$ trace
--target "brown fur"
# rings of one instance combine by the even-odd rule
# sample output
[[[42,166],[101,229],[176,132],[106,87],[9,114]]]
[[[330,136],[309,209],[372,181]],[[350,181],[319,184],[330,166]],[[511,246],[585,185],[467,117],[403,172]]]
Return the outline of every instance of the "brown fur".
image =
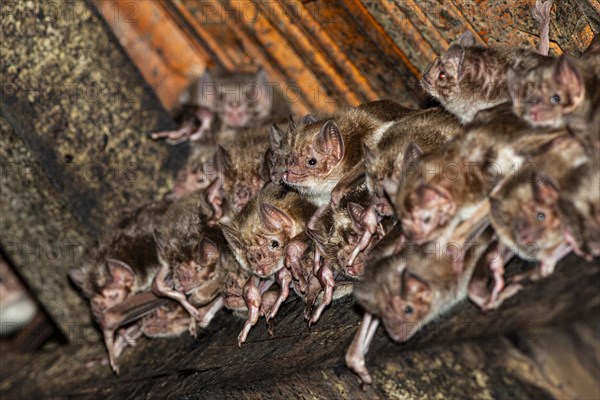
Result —
[[[415,110],[399,119],[386,131],[375,149],[372,149],[372,157],[365,156],[367,183],[369,190],[380,201],[384,201],[383,183],[385,178],[389,177],[393,180],[398,181],[402,173],[403,159],[408,147],[411,143],[418,146],[425,154],[441,150],[447,141],[458,134],[461,130],[459,123],[452,115],[439,108],[425,110]]]
[[[543,260],[551,256],[552,250],[565,241],[564,225],[559,214],[558,195],[554,190],[570,192],[579,185],[579,177],[583,168],[587,168],[587,159],[584,148],[579,141],[567,135],[556,139],[546,147],[548,151],[542,151],[501,186],[491,197],[491,217],[492,223],[503,243],[511,248],[519,257],[529,260]],[[546,183],[539,179],[550,179]]]
[[[284,181],[296,190],[314,200],[315,204],[322,205],[328,201],[332,190],[342,177],[358,164],[363,159],[362,146],[366,144],[373,149],[380,138],[378,129],[391,121],[379,119],[375,116],[402,114],[406,109],[398,104],[390,101],[384,101],[383,105],[364,105],[360,107],[343,110],[333,115],[307,121],[303,120],[296,126],[291,124],[288,130],[288,149],[286,159],[286,172],[284,176]],[[335,141],[340,141],[339,147],[327,142],[320,144],[321,130],[328,124],[332,125],[332,120],[339,129],[340,137]],[[377,110],[371,115],[368,110],[371,106]],[[309,165],[311,158],[317,162],[314,166]],[[323,149],[331,145],[330,153]]]
[[[504,47],[490,48],[475,46],[474,40],[464,44],[458,43],[452,44],[446,53],[437,58],[426,70],[421,81],[423,88],[434,97],[449,111],[455,115],[464,123],[470,122],[478,111],[489,108],[510,100],[510,96],[506,81],[506,75],[509,67],[515,70],[526,71],[549,58],[528,50]]]
[[[291,113],[288,101],[270,80],[264,69],[254,73],[248,73],[240,72],[216,75],[207,71],[194,85],[190,87],[190,91],[184,94],[182,101],[203,106],[215,111],[219,118],[223,123],[223,130],[254,127],[263,124],[279,120],[285,120]]]
[[[448,254],[445,248],[440,250],[438,243],[431,243],[420,245],[408,245],[400,252],[374,261],[370,259],[362,282],[355,285],[354,293],[358,301],[367,312],[381,318],[386,331],[395,341],[402,342],[407,341],[425,324],[442,315],[467,296],[467,287],[477,261],[492,239],[493,233],[489,228],[481,237],[468,244],[460,242],[460,254]],[[466,267],[457,274],[454,261],[460,258]],[[382,245],[390,247],[384,238]]]
[[[246,270],[261,277],[271,276],[283,267],[285,246],[293,237],[304,231],[305,225],[316,208],[298,194],[287,190],[277,185],[270,184],[264,187],[258,194],[234,220],[229,225],[222,225],[223,231],[232,250],[241,266]],[[281,212],[290,223],[275,227],[265,223],[264,212],[268,207],[275,208]]]
[[[553,135],[548,135],[547,130],[530,128],[527,124],[514,117],[510,104],[504,104],[483,112],[467,127],[465,132],[448,143],[447,147],[439,152],[424,157],[409,173],[405,174],[393,199],[394,207],[410,240],[422,243],[437,237],[454,224],[466,219],[479,203],[483,201],[498,181],[514,167],[514,163],[522,160],[523,156],[519,154],[526,152],[551,139]]]

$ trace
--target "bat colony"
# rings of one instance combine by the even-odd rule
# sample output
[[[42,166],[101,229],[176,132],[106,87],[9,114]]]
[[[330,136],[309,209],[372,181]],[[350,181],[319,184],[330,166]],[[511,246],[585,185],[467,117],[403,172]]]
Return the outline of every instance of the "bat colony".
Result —
[[[166,199],[138,208],[69,271],[70,278],[90,301],[92,312],[104,335],[111,367],[118,372],[117,359],[132,336],[167,337],[206,327],[217,312],[225,307],[247,322],[238,337],[240,347],[261,317],[271,321],[292,291],[305,302],[304,318],[314,325],[336,296],[345,294],[353,281],[353,294],[365,313],[362,323],[346,355],[347,366],[366,383],[372,382],[364,358],[380,321],[393,341],[406,342],[425,324],[467,298],[484,311],[496,308],[526,285],[550,275],[559,260],[571,251],[587,260],[600,254],[600,41],[597,36],[581,58],[548,56],[548,31],[551,3],[538,1],[534,11],[542,30],[540,50],[479,46],[470,31],[463,34],[424,73],[420,84],[441,106],[428,109],[409,109],[392,100],[380,100],[328,114],[316,114],[293,119],[283,95],[269,88],[267,73],[214,76],[207,71],[186,97],[179,129],[152,134],[170,144],[189,142],[193,151]],[[513,256],[536,262],[535,268],[515,276],[505,276],[504,265]]]

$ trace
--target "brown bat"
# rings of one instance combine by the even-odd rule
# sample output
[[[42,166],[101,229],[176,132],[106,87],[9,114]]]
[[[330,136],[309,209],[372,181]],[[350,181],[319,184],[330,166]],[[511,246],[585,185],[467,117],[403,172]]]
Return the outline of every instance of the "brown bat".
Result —
[[[581,184],[582,173],[589,168],[589,162],[581,142],[568,134],[557,138],[544,147],[543,151],[514,176],[507,180],[495,190],[491,197],[491,221],[503,244],[510,248],[518,257],[528,260],[541,262],[539,267],[533,271],[517,277],[516,281],[527,277],[534,280],[548,276],[552,273],[557,262],[573,249],[565,233],[565,226],[561,219],[559,208],[559,190],[564,190],[568,193],[574,192]]]
[[[537,0],[534,14],[540,23],[542,33],[539,54],[527,49],[508,47],[497,47],[489,48],[476,45],[474,36],[471,32],[467,31],[427,68],[422,78],[421,83],[424,89],[435,98],[449,111],[455,115],[464,123],[470,122],[479,111],[511,100],[507,81],[507,72],[510,67],[516,71],[526,71],[549,59],[548,54],[549,40],[548,35],[551,1],[543,2]]]
[[[380,108],[384,106],[390,109],[383,114],[394,115],[406,109],[398,104],[390,101],[384,101],[377,108],[377,114],[370,114],[365,106],[357,108],[345,109],[333,115],[317,118],[312,116],[306,117],[297,125],[290,124],[287,134],[288,142],[286,160],[286,170],[283,176],[283,181],[288,185],[313,201],[316,205],[321,206],[329,202],[332,191],[342,178],[348,175],[358,177],[364,173],[364,166],[360,164],[363,158],[362,146],[375,147],[384,132],[394,122],[380,119],[375,116],[381,114]]]
[[[556,60],[544,63],[524,74],[510,70],[507,77],[514,106],[514,112],[533,126],[541,126],[553,128],[562,128],[567,126],[577,132],[584,131],[592,126],[596,108],[600,103],[600,96],[597,89],[600,85],[600,52],[575,61],[564,54]]]
[[[135,303],[133,307],[125,309],[130,314],[121,314],[110,317],[119,323],[109,325],[106,318],[107,311],[126,302],[130,298],[138,293],[149,289],[154,275],[158,270],[158,261],[156,255],[156,248],[151,234],[133,236],[122,233],[116,236],[109,246],[89,249],[82,259],[81,267],[73,267],[69,269],[69,275],[72,280],[90,300],[92,312],[103,333],[109,356],[109,360],[113,370],[118,374],[118,367],[116,363],[116,350],[114,346],[114,334],[117,328],[123,325],[122,321],[128,319],[134,315],[139,318],[138,311],[143,309],[142,313],[148,311],[144,303]]]
[[[476,119],[466,128],[464,133],[451,140],[443,150],[424,156],[409,168],[405,167],[405,173],[399,185],[386,184],[386,191],[392,200],[395,210],[409,241],[423,243],[450,234],[456,228],[451,223],[458,223],[469,218],[503,176],[511,174],[518,164],[524,160],[525,154],[555,137],[543,128],[531,128],[524,122],[514,117],[509,102],[488,110],[481,111]]]
[[[348,265],[352,265],[358,254],[366,248],[379,223],[383,217],[389,217],[394,215],[394,211],[384,190],[384,182],[396,183],[401,179],[403,166],[414,162],[424,154],[441,150],[447,141],[461,132],[461,127],[455,117],[441,109],[435,108],[427,110],[415,110],[396,121],[385,133],[375,149],[365,146],[364,155],[366,170],[366,182],[371,195],[371,202],[363,213],[363,221],[364,233],[348,260]]]
[[[170,298],[178,302],[192,316],[191,333],[195,334],[195,321],[199,321],[201,327],[206,327],[215,314],[222,306],[222,300],[219,295],[220,289],[220,281],[223,277],[223,270],[221,264],[229,262],[231,257],[226,248],[226,243],[219,228],[209,225],[209,216],[212,212],[203,192],[195,192],[172,204],[165,215],[163,226],[154,232],[154,237],[158,247],[158,255],[160,266],[153,283],[153,291],[158,295]]]
[[[243,269],[260,278],[276,279],[281,287],[281,294],[267,319],[273,318],[281,305],[287,298],[292,277],[291,273],[285,265],[286,252],[288,243],[296,236],[304,232],[305,224],[314,212],[316,207],[296,193],[276,185],[271,184],[264,187],[242,212],[235,217],[231,224],[221,224],[225,236],[237,260]],[[252,301],[256,303],[260,301],[260,294],[256,285],[258,280],[250,279],[244,289],[244,293],[247,304]],[[249,320],[240,334],[239,342],[243,343],[246,339],[249,331],[254,324]],[[249,306],[251,315],[256,311]]]
[[[424,245],[417,245],[405,243],[399,253],[393,252],[393,244],[384,239],[381,243],[385,248],[384,254],[392,252],[390,256],[379,259],[373,265],[369,262],[362,282],[355,284],[354,293],[357,300],[365,311],[362,323],[346,355],[346,363],[351,370],[359,375],[363,383],[371,383],[371,378],[365,365],[364,357],[381,319],[387,333],[394,341],[405,342],[417,333],[420,328],[432,320],[444,314],[467,297],[467,288],[476,264],[493,237],[493,231],[489,228],[480,234],[488,225],[484,210],[476,224],[469,224],[467,229],[459,228],[451,240],[443,245],[431,242]]]

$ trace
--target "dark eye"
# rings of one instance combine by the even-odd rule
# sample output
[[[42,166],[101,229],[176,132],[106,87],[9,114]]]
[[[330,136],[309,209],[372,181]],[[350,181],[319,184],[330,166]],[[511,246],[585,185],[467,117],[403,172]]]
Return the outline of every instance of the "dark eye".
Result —
[[[279,242],[275,240],[273,240],[271,244],[271,248],[275,249],[279,247]]]
[[[308,165],[311,166],[315,166],[317,164],[317,160],[314,158],[310,158],[307,162]]]
[[[408,315],[412,314],[413,312],[413,308],[410,306],[406,306],[404,310],[404,313]]]
[[[559,96],[555,94],[556,95],[553,95],[550,99],[551,103],[557,105],[555,104],[559,104],[560,100],[560,97]]]
[[[442,72],[439,72],[438,76],[438,80],[444,80],[446,76],[445,72],[444,71],[440,71]]]
[[[431,217],[427,217],[423,219],[423,221],[425,224],[429,224],[431,220]]]
[[[537,220],[540,221],[540,222],[545,220],[545,214],[540,212],[537,215]]]

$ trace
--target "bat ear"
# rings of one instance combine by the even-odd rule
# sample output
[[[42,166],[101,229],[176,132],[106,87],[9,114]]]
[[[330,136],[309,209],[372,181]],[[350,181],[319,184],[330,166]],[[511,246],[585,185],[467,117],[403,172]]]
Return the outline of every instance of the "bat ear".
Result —
[[[256,102],[256,108],[261,115],[268,113],[271,108],[272,104],[272,95],[270,85],[270,79],[266,71],[262,68],[256,73],[255,91],[256,89],[254,96],[248,96],[252,101]]]
[[[507,87],[513,103],[518,103],[521,99],[518,98],[519,92],[519,76],[513,68],[509,67],[507,70],[506,81]]]
[[[291,219],[288,214],[276,207],[270,204],[262,203],[260,206],[260,213],[259,213],[261,221],[269,230],[276,231],[283,230],[287,231],[294,225]]]
[[[288,118],[288,125],[290,129],[290,130],[295,131],[297,129],[297,125],[291,114]]]
[[[455,43],[450,46],[446,52],[442,57],[442,60],[447,67],[447,68],[453,75],[458,76],[460,72],[464,55],[464,49],[462,45]]]
[[[210,109],[214,109],[216,102],[218,90],[216,81],[211,72],[207,69],[201,77],[198,83],[198,97],[197,101],[199,105],[206,107]]]
[[[572,60],[567,55],[562,55],[557,62],[554,74],[554,80],[558,83],[560,87],[565,88],[569,96],[570,103],[569,103],[568,111],[575,109],[582,101],[584,97],[584,92],[585,88],[583,79],[578,69]]]
[[[124,287],[132,287],[135,283],[136,278],[135,273],[131,267],[126,263],[116,259],[108,258],[106,261],[106,265],[107,271],[113,283],[115,283],[119,286]]]
[[[474,34],[470,31],[465,31],[456,41],[455,43],[459,44],[464,47],[474,46],[476,44],[476,40]]]
[[[233,248],[239,249],[243,247],[241,241],[239,237],[239,232],[234,228],[221,222],[219,224],[226,239],[230,246]]]
[[[303,124],[307,124],[316,123],[317,121],[317,117],[311,114],[308,114],[304,116],[301,121]]]
[[[275,122],[270,128],[270,146],[273,151],[279,149],[281,149],[283,144],[284,133]]]
[[[354,229],[358,231],[362,231],[362,220],[364,212],[364,207],[356,203],[350,202],[347,205],[347,210],[351,219]]]
[[[432,299],[431,290],[429,284],[425,282],[422,278],[417,275],[410,272],[405,268],[402,274],[402,293],[405,298],[413,300],[420,300],[426,302],[430,302]]]
[[[370,147],[365,144],[363,144],[363,151],[365,163],[367,167],[374,165],[377,159],[377,155],[375,150],[371,149]]]
[[[213,156],[213,163],[215,166],[216,170],[222,173],[231,168],[233,164],[231,160],[231,156],[228,150],[227,150],[219,144]]]
[[[404,164],[413,163],[419,160],[424,154],[423,150],[416,143],[412,142],[407,146],[407,148],[404,154],[404,159],[403,157]]]
[[[544,174],[540,172],[536,172],[533,177],[533,181],[532,182],[535,199],[541,203],[548,205],[554,204],[558,200],[559,196],[559,192],[557,187],[551,178]]]
[[[306,230],[306,234],[311,238],[320,244],[324,244],[327,240],[327,236],[319,231],[318,230],[307,227]]]
[[[68,275],[72,282],[79,288],[83,288],[85,284],[85,275],[83,271],[79,268],[75,267],[69,267],[68,270]]]
[[[345,155],[344,141],[338,126],[334,120],[328,120],[321,129],[315,140],[315,147],[318,152],[332,156],[339,162]]]
[[[220,251],[217,245],[211,240],[207,238],[203,238],[200,243],[200,253],[202,262],[204,265],[208,265],[216,263],[220,256]]]
[[[153,237],[158,248],[160,252],[164,251],[168,244],[168,240],[166,236],[161,232],[155,229],[153,233]]]

